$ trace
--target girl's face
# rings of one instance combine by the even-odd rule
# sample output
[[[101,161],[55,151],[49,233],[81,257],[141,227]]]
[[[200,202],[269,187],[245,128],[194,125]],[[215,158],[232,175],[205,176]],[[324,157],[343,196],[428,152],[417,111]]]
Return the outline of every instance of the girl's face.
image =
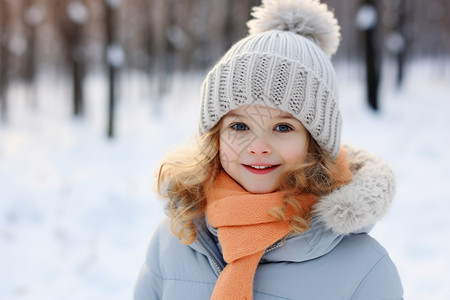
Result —
[[[221,165],[231,177],[250,193],[269,193],[277,190],[280,177],[285,171],[305,161],[307,150],[307,132],[301,122],[290,114],[277,109],[257,104],[258,105],[245,105],[231,111],[224,116],[220,130],[220,147],[219,152]]]

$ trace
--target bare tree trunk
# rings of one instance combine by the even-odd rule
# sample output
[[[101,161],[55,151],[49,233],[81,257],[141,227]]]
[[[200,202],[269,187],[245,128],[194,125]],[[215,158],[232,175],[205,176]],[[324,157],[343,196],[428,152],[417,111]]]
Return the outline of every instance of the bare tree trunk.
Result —
[[[181,70],[186,71],[191,67],[193,55],[196,45],[196,38],[193,26],[192,20],[195,16],[194,11],[196,7],[198,1],[192,0],[185,0],[174,5],[176,12],[171,12],[175,14],[173,17],[174,19],[173,23],[178,26],[184,35],[184,42],[180,45],[175,45],[175,55],[181,58]]]
[[[73,89],[73,95],[74,115],[79,116],[83,114],[84,107],[83,106],[83,89],[82,87],[84,75],[84,63],[76,59],[71,60],[72,67]]]
[[[115,122],[116,84],[116,75],[117,69],[121,63],[121,62],[117,60],[121,58],[114,57],[121,54],[119,53],[114,54],[115,51],[121,51],[121,50],[115,40],[115,25],[117,9],[119,7],[113,7],[109,2],[109,0],[104,0],[106,18],[105,22],[106,36],[106,60],[108,68],[108,92],[109,96],[108,107],[108,116],[107,137],[112,138],[115,133],[114,126]]]
[[[246,23],[249,19],[249,14],[252,7],[260,4],[261,0],[245,0],[247,1],[239,0],[231,0],[230,7],[230,11],[229,15],[230,17],[228,26],[230,27],[229,30],[231,31],[229,35],[228,45],[226,45],[226,48],[236,41],[242,38],[247,34],[247,30]]]
[[[160,96],[166,93],[168,88],[167,85],[167,40],[166,36],[167,28],[168,10],[169,0],[155,0],[153,6],[151,18],[153,21],[152,27],[154,30],[153,36],[154,38],[154,48],[156,60],[155,66],[155,70],[157,74],[158,82],[158,90],[157,94]]]
[[[54,3],[57,7],[56,11],[58,19],[57,27],[59,30],[65,54],[66,61],[71,71],[72,79],[72,88],[73,112],[75,116],[79,116],[83,115],[84,103],[83,84],[85,72],[85,55],[82,47],[83,37],[83,32],[84,24],[87,22],[88,14],[87,8],[83,1],[79,0],[75,1],[67,0],[54,0]]]
[[[360,29],[362,29],[364,33],[365,54],[366,76],[367,99],[369,105],[373,110],[377,111],[379,110],[378,93],[381,71],[381,49],[379,41],[380,15],[376,0],[363,0],[363,4],[358,13],[359,15]]]
[[[0,120],[3,122],[7,122],[8,101],[7,97],[8,79],[8,52],[7,45],[9,37],[8,20],[8,9],[7,5],[6,0],[0,0]]]
[[[224,53],[225,47],[224,39],[226,22],[228,17],[227,1],[219,0],[212,0],[211,5],[210,20],[209,20],[211,36],[211,56],[214,62]]]
[[[398,88],[402,87],[404,76],[405,63],[409,41],[408,33],[406,31],[406,22],[408,11],[408,4],[406,0],[398,0],[398,17],[396,27],[396,31],[398,32],[399,36],[403,41],[403,45],[400,46],[396,55],[397,57],[397,78],[396,83]]]
[[[36,48],[35,27],[30,25],[29,32],[28,45],[27,49],[26,62],[25,79],[28,85],[29,90],[31,91],[31,100],[34,106],[36,103],[35,87],[36,69]]]
[[[85,69],[84,54],[82,53],[81,38],[81,28],[78,28],[74,34],[74,48],[70,62],[72,66],[73,92],[74,115],[79,116],[83,115],[84,109],[84,105],[83,84],[85,73]]]
[[[25,68],[25,72],[24,77],[29,89],[30,93],[30,98],[33,105],[36,105],[35,83],[36,71],[36,28],[43,20],[44,14],[36,0],[25,0],[23,15],[27,39],[27,48],[25,56],[26,63]]]
[[[366,62],[366,77],[367,91],[368,103],[371,108],[375,110],[379,110],[378,99],[378,90],[380,75],[380,65],[377,59],[377,48],[375,43],[374,30],[366,30],[365,42],[366,48],[366,56],[365,54]]]

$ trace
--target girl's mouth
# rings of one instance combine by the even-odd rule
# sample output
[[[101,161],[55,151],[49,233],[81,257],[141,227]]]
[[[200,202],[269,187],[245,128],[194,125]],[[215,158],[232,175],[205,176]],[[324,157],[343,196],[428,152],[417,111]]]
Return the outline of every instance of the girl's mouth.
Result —
[[[276,169],[276,168],[280,166],[281,165],[243,165],[247,170],[255,174],[260,174],[260,175],[269,173]]]

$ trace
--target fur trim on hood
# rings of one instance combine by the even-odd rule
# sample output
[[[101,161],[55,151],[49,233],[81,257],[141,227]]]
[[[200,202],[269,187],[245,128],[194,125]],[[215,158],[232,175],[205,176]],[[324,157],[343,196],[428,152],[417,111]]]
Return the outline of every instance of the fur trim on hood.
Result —
[[[321,223],[328,229],[332,230],[334,233],[344,235],[356,232],[366,227],[373,225],[385,215],[389,208],[395,192],[395,175],[389,166],[381,159],[365,151],[347,146],[343,146],[347,149],[350,163],[350,169],[353,174],[353,178],[351,182],[343,186],[326,196],[321,198],[314,207],[314,212]]]

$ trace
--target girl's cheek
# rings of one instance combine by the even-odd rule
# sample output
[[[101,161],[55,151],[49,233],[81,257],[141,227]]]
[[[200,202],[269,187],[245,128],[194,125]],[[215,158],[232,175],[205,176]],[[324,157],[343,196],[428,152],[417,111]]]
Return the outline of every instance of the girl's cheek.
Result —
[[[221,151],[225,152],[229,152],[233,155],[236,156],[242,153],[250,144],[254,140],[255,136],[250,133],[246,132],[234,132],[228,133],[230,132],[225,132],[220,138],[220,145]]]
[[[220,161],[222,165],[225,169],[228,168],[229,165],[235,161],[236,161],[236,148],[235,150],[231,144],[225,143],[221,141],[219,149],[219,155]]]
[[[282,148],[284,148],[284,156],[287,162],[294,163],[303,163],[306,158],[306,146],[302,147],[300,147],[293,145],[288,145]]]

